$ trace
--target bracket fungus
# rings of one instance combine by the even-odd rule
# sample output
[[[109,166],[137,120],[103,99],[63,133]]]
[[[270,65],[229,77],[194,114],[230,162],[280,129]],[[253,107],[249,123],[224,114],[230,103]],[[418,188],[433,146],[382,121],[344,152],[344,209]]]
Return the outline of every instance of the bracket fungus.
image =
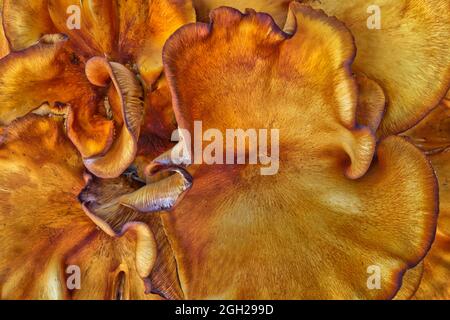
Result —
[[[450,299],[450,217],[448,212],[450,160],[450,2],[446,0],[235,0],[40,0],[0,0],[0,299]],[[377,284],[370,283],[372,270],[380,272]],[[272,174],[264,174],[267,163],[277,168]]]
[[[261,177],[253,166],[201,165],[195,167],[193,187],[171,213],[163,215],[163,221],[172,242],[179,268],[181,284],[187,299],[228,298],[392,298],[400,287],[402,274],[421,260],[432,243],[437,218],[436,183],[432,168],[422,153],[402,138],[390,137],[381,141],[375,151],[375,139],[371,130],[356,123],[358,92],[351,70],[355,49],[351,34],[343,23],[307,6],[292,3],[290,9],[296,23],[293,35],[284,34],[269,16],[251,11],[244,14],[229,8],[215,9],[211,15],[211,23],[184,26],[166,44],[163,57],[173,96],[175,114],[180,128],[191,130],[193,121],[201,119],[205,127],[222,129],[235,127],[242,128],[276,127],[280,129],[280,172],[274,176]],[[386,281],[380,290],[370,290],[366,285],[366,268],[370,265],[380,265]],[[385,191],[395,186],[395,193]]]

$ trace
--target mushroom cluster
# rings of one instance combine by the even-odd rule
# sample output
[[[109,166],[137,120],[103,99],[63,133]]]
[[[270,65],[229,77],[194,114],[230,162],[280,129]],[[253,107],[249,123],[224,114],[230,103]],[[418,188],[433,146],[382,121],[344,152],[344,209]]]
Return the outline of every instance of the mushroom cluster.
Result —
[[[450,188],[450,4],[449,0],[121,0],[40,0],[0,0],[0,299],[450,299]],[[276,169],[268,174],[267,165]]]

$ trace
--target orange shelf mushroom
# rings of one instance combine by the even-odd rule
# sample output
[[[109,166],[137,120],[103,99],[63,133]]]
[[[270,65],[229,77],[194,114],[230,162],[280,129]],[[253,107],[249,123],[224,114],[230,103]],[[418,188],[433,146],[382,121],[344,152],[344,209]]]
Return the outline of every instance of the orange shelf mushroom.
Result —
[[[196,299],[223,298],[263,299],[362,298],[392,298],[400,287],[402,275],[406,270],[420,262],[433,241],[437,218],[436,183],[432,168],[422,153],[402,138],[390,137],[380,142],[375,153],[375,139],[369,128],[361,127],[355,122],[358,98],[357,84],[350,71],[355,51],[351,34],[341,22],[309,7],[293,3],[290,14],[296,23],[292,37],[284,34],[269,16],[250,11],[244,15],[233,9],[223,8],[212,12],[210,25],[189,25],[179,30],[166,44],[163,58],[173,97],[175,113],[180,127],[192,131],[192,121],[201,120],[205,128],[280,128],[280,169],[276,176],[262,176],[254,165],[196,165],[191,169],[194,183],[192,188],[172,212],[163,215],[163,222],[171,240],[179,267],[181,285],[187,298]],[[378,265],[383,271],[384,282],[380,290],[370,290],[365,282],[369,265]]]
[[[0,299],[450,299],[450,217],[447,209],[450,156],[450,2],[446,0],[247,0],[114,0],[110,1],[46,0],[38,1],[0,0]],[[373,270],[380,272],[379,284],[369,283]]]

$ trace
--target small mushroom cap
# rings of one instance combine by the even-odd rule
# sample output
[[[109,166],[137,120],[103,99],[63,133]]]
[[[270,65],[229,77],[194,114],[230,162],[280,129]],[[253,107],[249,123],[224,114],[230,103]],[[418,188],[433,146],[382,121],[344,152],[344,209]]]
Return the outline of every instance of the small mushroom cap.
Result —
[[[103,155],[99,157],[85,158],[84,163],[87,169],[98,177],[107,178],[115,178],[121,175],[133,162],[137,152],[137,144],[140,133],[144,110],[144,106],[143,89],[133,73],[121,64],[107,61],[106,58],[98,57],[94,57],[89,60],[86,65],[86,74],[89,80],[94,84],[98,86],[106,86],[110,80],[113,84],[119,98],[119,105],[116,109],[120,109],[120,122],[123,124],[119,135],[114,141],[110,149]]]

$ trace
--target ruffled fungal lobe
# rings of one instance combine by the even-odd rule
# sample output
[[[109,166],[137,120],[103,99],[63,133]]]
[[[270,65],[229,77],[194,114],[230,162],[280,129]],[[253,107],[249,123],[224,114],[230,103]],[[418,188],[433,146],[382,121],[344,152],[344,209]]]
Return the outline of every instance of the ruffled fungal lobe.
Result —
[[[422,153],[402,138],[391,137],[379,142],[374,160],[375,140],[370,129],[357,125],[358,90],[350,69],[355,53],[353,37],[343,24],[319,11],[295,3],[290,6],[295,23],[292,36],[283,33],[269,16],[250,11],[244,15],[230,8],[215,9],[211,15],[211,24],[196,24],[183,27],[166,44],[163,57],[172,93],[176,117],[181,128],[193,133],[193,121],[202,120],[203,130],[214,128],[222,132],[229,128],[279,129],[279,172],[271,176],[261,176],[258,165],[196,165],[190,169],[195,184],[172,212],[163,215],[163,221],[174,250],[179,267],[181,284],[187,298],[308,298],[393,298],[399,289],[403,273],[421,260],[431,245],[436,225],[436,181],[431,167]],[[369,290],[367,283],[369,266],[379,266],[383,273],[381,290]]]

